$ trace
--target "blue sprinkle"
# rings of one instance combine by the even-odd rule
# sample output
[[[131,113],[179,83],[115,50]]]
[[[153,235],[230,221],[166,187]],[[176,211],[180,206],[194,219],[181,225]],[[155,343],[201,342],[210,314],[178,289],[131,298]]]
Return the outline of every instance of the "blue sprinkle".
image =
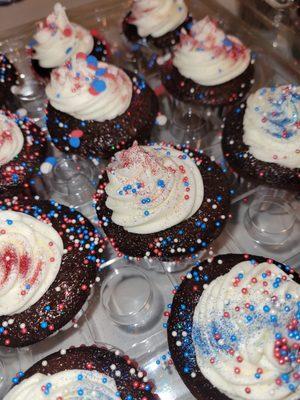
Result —
[[[107,72],[107,68],[101,68],[96,71],[96,76],[98,77],[102,76]]]
[[[40,325],[42,329],[46,329],[48,325],[49,324],[45,321],[44,321],[40,323]]]
[[[80,139],[75,137],[73,137],[69,139],[69,143],[71,147],[76,148],[78,148],[80,145]]]
[[[288,386],[290,391],[295,392],[296,388],[297,387],[293,384],[289,384],[289,386]]]
[[[31,39],[33,40],[30,40],[29,45],[31,48],[37,45],[38,43],[35,39]]]
[[[232,41],[227,37],[225,37],[225,39],[223,41],[224,46],[228,47],[232,47]]]
[[[94,90],[98,93],[102,92],[106,90],[106,85],[105,81],[96,79],[94,81],[93,79],[92,85],[91,85]]]
[[[287,383],[289,382],[289,374],[285,373],[281,375],[282,380]]]
[[[98,61],[96,57],[92,55],[89,55],[87,58],[87,64],[94,65],[92,66],[96,66],[98,65]]]
[[[47,157],[45,160],[45,162],[49,163],[54,166],[57,162],[57,161],[56,157]]]

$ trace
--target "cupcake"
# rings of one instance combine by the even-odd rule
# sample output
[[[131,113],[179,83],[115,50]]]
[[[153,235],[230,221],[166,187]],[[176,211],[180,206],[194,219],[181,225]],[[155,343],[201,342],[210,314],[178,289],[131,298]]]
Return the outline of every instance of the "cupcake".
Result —
[[[18,107],[18,103],[16,103],[16,100],[11,90],[13,86],[17,84],[19,76],[16,69],[12,63],[8,59],[5,55],[0,53],[0,108],[4,107],[9,109],[13,107],[16,108]]]
[[[188,273],[175,294],[168,324],[168,341],[172,359],[177,370],[185,384],[196,399],[233,400],[289,399],[296,400],[300,398],[299,374],[299,337],[300,307],[299,298],[300,294],[299,277],[291,268],[269,259],[247,255],[227,254],[205,261]]]
[[[153,144],[148,146],[140,146],[136,143],[130,148],[117,153],[108,166],[105,173],[100,177],[99,187],[95,197],[96,209],[101,226],[116,250],[121,254],[134,257],[157,257],[163,260],[173,260],[182,256],[186,257],[206,248],[222,231],[229,213],[229,190],[225,175],[218,166],[200,151],[194,151],[184,148]]]
[[[246,103],[238,105],[226,118],[222,143],[224,155],[231,167],[240,175],[259,184],[265,184],[288,190],[299,191],[300,187],[300,87],[288,85],[259,89],[247,99]]]
[[[30,345],[38,342],[57,332],[75,318],[81,310],[89,296],[96,277],[97,270],[102,260],[103,242],[90,222],[79,213],[74,210],[51,201],[19,200],[13,197],[13,200],[0,198],[0,248],[1,254],[0,261],[1,265],[0,278],[0,346],[13,347],[21,347]]]
[[[254,72],[253,60],[251,60],[251,51],[236,37],[225,33],[219,28],[217,22],[207,17],[197,22],[194,22],[189,32],[183,31],[180,36],[180,44],[175,48],[173,59],[169,60],[163,67],[162,74],[163,83],[168,92],[176,99],[182,102],[194,103],[200,106],[227,106],[236,102],[245,96],[251,87],[253,82]]]
[[[118,350],[112,351],[94,346],[88,347],[83,346],[76,348],[74,347],[67,350],[63,350],[50,355],[33,365],[30,369],[25,372],[19,372],[13,379],[15,385],[4,398],[4,400],[26,400],[29,396],[36,400],[41,400],[47,398],[54,400],[73,399],[87,399],[94,400],[98,399],[121,400],[154,400],[158,398],[153,392],[152,383],[147,380],[145,373],[137,369],[137,364],[126,356],[121,356]]]
[[[109,50],[106,42],[96,30],[89,31],[77,24],[70,22],[66,14],[65,9],[60,3],[56,3],[54,7],[54,11],[46,18],[45,22],[40,22],[37,27],[37,31],[34,36],[30,44],[30,51],[34,70],[43,78],[49,78],[52,69],[62,66],[66,61],[79,52],[89,55],[94,55],[100,61],[106,61]]]
[[[22,118],[8,111],[0,110],[0,194],[11,195],[20,191],[24,191],[24,188],[28,187],[30,179],[35,173],[39,172],[39,168],[45,157],[47,147],[45,133],[27,117]]]
[[[125,18],[123,22],[123,33],[128,40],[133,43],[151,44],[159,49],[168,50],[178,42],[181,29],[184,28],[188,31],[192,19],[188,14],[188,10],[184,0],[134,0],[130,11]]]
[[[87,56],[80,52],[76,57],[61,67],[52,72],[50,82],[46,88],[46,93],[49,99],[47,125],[53,142],[57,148],[64,152],[76,153],[86,157],[107,158],[119,149],[125,148],[131,145],[134,140],[143,141],[148,140],[158,112],[158,100],[151,88],[140,78],[131,72],[126,72],[112,65],[100,62],[93,56]]]

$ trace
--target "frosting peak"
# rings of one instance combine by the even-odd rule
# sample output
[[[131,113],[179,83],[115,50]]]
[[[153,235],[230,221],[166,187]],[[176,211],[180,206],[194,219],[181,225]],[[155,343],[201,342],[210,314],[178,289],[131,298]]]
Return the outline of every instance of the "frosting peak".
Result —
[[[243,140],[249,147],[249,152],[256,158],[263,161],[275,163],[290,168],[300,168],[300,86],[286,85],[275,88],[263,88],[248,97],[244,119],[244,133]]]
[[[299,358],[300,286],[285,272],[271,262],[265,262],[257,264],[250,261],[245,261],[238,264],[228,273],[213,280],[203,292],[195,309],[193,323],[193,340],[196,353],[197,363],[203,375],[216,387],[229,398],[235,400],[261,400],[265,399],[284,400],[299,400],[300,389],[299,382],[300,373]]]
[[[101,122],[106,120],[110,120],[124,113],[128,108],[131,102],[133,88],[131,80],[124,71],[112,65],[100,62],[93,56],[87,56],[83,53],[79,53],[63,66],[53,71],[52,70],[50,83],[46,86],[46,93],[52,106],[57,109],[81,120],[93,120]]]
[[[131,13],[130,23],[136,25],[139,36],[146,37],[150,35],[153,37],[160,37],[169,32],[173,31],[183,23],[187,17],[188,11],[186,6],[183,0],[134,0]]]
[[[48,68],[53,68],[61,66],[67,60],[78,52],[82,52],[86,54],[90,54],[94,45],[94,40],[92,36],[87,30],[76,24],[70,22],[66,14],[65,9],[60,3],[56,3],[54,7],[54,11],[47,17],[45,21],[38,24],[38,29],[31,44],[34,51],[32,57],[33,58],[38,60],[41,67]]]
[[[10,118],[2,112],[0,112],[0,166],[4,165],[10,162],[19,154],[23,147],[24,143],[24,138],[23,134],[21,130],[13,118]]]
[[[248,67],[251,59],[250,50],[243,45],[239,39],[233,36],[225,34],[222,30],[218,28],[217,22],[212,20],[208,17],[205,18],[193,24],[189,33],[182,31],[180,43],[176,48],[173,63],[178,69],[182,75],[202,85],[207,86],[218,85],[229,81],[242,74]]]
[[[128,232],[144,234],[162,231],[175,225],[192,216],[201,206],[204,193],[202,177],[196,164],[184,153],[173,148],[156,145],[146,146],[138,146],[136,142],[132,147],[127,150],[116,153],[114,161],[109,164],[107,171],[109,182],[105,189],[108,196],[105,204],[113,211],[112,221],[118,225],[123,226]]]

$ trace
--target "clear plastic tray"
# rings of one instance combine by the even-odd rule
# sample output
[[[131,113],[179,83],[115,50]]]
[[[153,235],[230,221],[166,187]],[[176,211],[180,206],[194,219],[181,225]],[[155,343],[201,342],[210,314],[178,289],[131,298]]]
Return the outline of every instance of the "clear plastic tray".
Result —
[[[36,361],[59,349],[82,344],[102,344],[121,349],[124,353],[137,360],[141,367],[147,371],[149,378],[155,382],[156,391],[162,400],[191,400],[192,396],[180,379],[169,356],[166,335],[166,324],[174,288],[180,284],[182,277],[193,264],[193,260],[174,266],[160,262],[143,260],[138,262],[119,259],[112,248],[107,246],[107,261],[100,273],[100,283],[96,289],[87,309],[72,326],[36,345],[18,350],[0,349],[0,398],[8,389],[12,378],[18,371],[26,369]],[[299,246],[300,197],[283,191],[254,186],[227,172],[232,185],[232,217],[221,235],[206,251],[199,255],[202,259],[223,253],[251,253],[273,258],[300,268]],[[293,63],[289,62],[258,32],[244,21],[234,16],[213,0],[190,1],[190,8],[195,17],[199,18],[208,14],[219,19],[227,31],[234,32],[256,52],[256,80],[253,90],[259,86],[300,81],[300,72]],[[55,156],[59,163],[53,170],[45,168],[44,175],[36,178],[36,189],[43,198],[52,197],[65,204],[74,206],[97,225],[97,219],[90,199],[97,182],[96,176],[105,163],[87,163],[77,158],[66,157],[52,147],[49,156]],[[121,21],[128,8],[128,3],[121,0],[102,0],[68,11],[70,19],[89,28],[97,28],[104,32],[106,38],[111,45],[115,63],[133,69],[142,65],[132,60],[130,50],[121,34]],[[23,106],[40,125],[44,126],[43,111],[45,97],[42,85],[37,83],[30,69],[30,63],[25,48],[35,27],[31,24],[7,33],[6,37],[0,38],[1,43],[0,50],[7,52],[24,76],[25,87],[21,97]],[[195,140],[186,129],[175,127],[170,122],[172,112],[169,99],[162,90],[159,76],[156,69],[152,71],[142,71],[152,86],[160,95],[161,111],[169,118],[165,126],[156,126],[153,133],[153,140],[163,140],[177,142]],[[204,115],[208,135],[201,138],[205,151],[227,170],[220,146],[222,120],[217,117]],[[79,179],[76,187],[69,190],[69,178],[73,176],[74,164],[82,166],[86,180]]]

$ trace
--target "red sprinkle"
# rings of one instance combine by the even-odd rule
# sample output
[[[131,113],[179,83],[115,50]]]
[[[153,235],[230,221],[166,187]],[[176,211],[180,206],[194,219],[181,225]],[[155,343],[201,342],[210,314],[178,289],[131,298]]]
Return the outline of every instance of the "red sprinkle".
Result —
[[[69,37],[72,35],[72,29],[70,27],[66,27],[68,28],[65,28],[63,32],[64,36]]]

